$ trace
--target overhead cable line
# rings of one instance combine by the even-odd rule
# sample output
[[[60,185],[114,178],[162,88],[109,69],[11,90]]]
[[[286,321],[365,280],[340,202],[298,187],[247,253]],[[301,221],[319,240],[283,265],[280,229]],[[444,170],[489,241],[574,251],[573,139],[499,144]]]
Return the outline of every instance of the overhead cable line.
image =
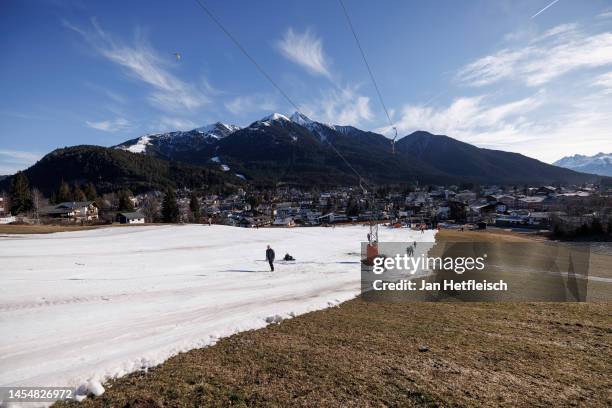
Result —
[[[397,130],[392,121],[385,104],[381,93],[369,64],[365,55],[365,53],[357,35],[346,8],[344,4],[343,0],[338,0],[340,4],[347,21],[349,27],[352,33],[365,65],[370,77],[382,107],[384,111],[391,129],[393,129],[395,133],[395,136],[392,141],[393,153],[395,152],[395,140],[397,137]]]
[[[202,2],[201,0],[194,0],[209,17],[226,35],[239,49],[253,64],[258,70],[281,94],[296,110],[299,114],[300,110],[299,107],[293,101],[272,78],[254,58],[248,52],[241,44],[225,27]],[[359,184],[362,189],[365,190],[363,185],[367,185],[360,174],[348,161],[335,147],[328,139],[328,143],[336,153],[344,162],[357,176],[359,180]]]
[[[203,3],[199,0],[194,0],[211,19],[226,35],[254,65],[259,71],[281,94],[299,113],[300,110],[297,105],[291,99],[280,87],[267,73],[247,51],[240,43],[221,23]]]

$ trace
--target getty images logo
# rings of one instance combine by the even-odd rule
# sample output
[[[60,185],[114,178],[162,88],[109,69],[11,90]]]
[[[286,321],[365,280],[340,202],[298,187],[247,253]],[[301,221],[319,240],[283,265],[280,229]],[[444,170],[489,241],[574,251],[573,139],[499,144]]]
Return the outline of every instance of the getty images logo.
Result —
[[[485,261],[487,253],[480,257],[431,257],[424,255],[413,257],[406,254],[402,255],[398,254],[393,257],[378,257],[373,260],[373,268],[372,272],[376,274],[381,274],[387,270],[393,269],[406,271],[413,275],[419,270],[436,270],[453,271],[458,274],[462,274],[467,271],[474,271],[472,270],[482,271],[485,267]]]

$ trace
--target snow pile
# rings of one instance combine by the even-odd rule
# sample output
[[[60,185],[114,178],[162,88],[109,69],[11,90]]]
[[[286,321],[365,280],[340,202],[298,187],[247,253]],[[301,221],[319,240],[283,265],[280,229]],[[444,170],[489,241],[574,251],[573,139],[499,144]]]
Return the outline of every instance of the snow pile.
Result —
[[[307,312],[333,306],[352,298],[360,292],[360,241],[366,238],[367,228],[359,226],[334,228],[246,229],[218,226],[189,225],[185,226],[143,226],[0,238],[1,275],[0,297],[0,386],[73,386],[81,388],[79,395],[99,395],[105,391],[101,384],[107,379],[154,366],[183,351],[214,344],[221,338],[240,331],[261,328]],[[411,242],[415,240],[434,241],[434,232],[423,234],[405,229],[384,229],[380,240]],[[290,252],[297,260],[290,263],[278,262],[272,274],[264,258],[267,243],[274,248],[278,257]],[[419,250],[426,251],[432,244],[419,244]]]

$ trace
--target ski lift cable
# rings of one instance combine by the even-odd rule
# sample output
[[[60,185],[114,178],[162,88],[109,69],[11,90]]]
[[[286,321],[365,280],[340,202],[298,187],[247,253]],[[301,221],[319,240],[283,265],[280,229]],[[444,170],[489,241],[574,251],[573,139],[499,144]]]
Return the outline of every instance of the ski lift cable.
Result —
[[[248,52],[240,43],[221,23],[212,13],[202,2],[201,0],[194,0],[200,7],[211,19],[226,35],[239,49],[253,64],[259,71],[281,94],[299,113],[300,110],[297,105],[291,99],[271,77],[267,73]]]
[[[370,77],[378,97],[381,105],[384,111],[391,129],[394,130],[395,135],[392,141],[393,149],[397,135],[397,130],[392,120],[391,119],[376,81],[370,66],[368,62],[361,44],[355,30],[348,13],[343,0],[338,0],[340,4],[347,21],[349,27],[351,31],[361,55]]]
[[[301,112],[300,108],[293,101],[272,78],[254,58],[248,52],[241,44],[224,26],[204,4],[201,0],[194,0],[209,17],[226,35],[238,48],[251,62],[258,70],[281,94],[296,110],[299,114]],[[363,177],[360,174],[336,148],[328,139],[328,143],[339,157],[343,160],[346,165],[355,173],[358,178],[360,188],[365,191],[363,184],[367,185],[364,181]]]

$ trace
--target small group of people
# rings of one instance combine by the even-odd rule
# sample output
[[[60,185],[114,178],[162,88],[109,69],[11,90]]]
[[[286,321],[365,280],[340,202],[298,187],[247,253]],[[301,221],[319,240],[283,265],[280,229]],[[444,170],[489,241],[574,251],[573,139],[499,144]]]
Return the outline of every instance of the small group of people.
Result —
[[[270,245],[267,245],[266,254],[266,259],[270,265],[270,269],[273,273],[274,269],[275,251],[272,249]],[[291,254],[286,253],[283,259],[285,261],[295,261],[295,258],[290,255]]]
[[[407,249],[406,250],[408,256],[413,256],[414,254],[414,250],[415,250],[417,246],[417,242],[415,240],[414,243],[412,245],[408,245]]]

